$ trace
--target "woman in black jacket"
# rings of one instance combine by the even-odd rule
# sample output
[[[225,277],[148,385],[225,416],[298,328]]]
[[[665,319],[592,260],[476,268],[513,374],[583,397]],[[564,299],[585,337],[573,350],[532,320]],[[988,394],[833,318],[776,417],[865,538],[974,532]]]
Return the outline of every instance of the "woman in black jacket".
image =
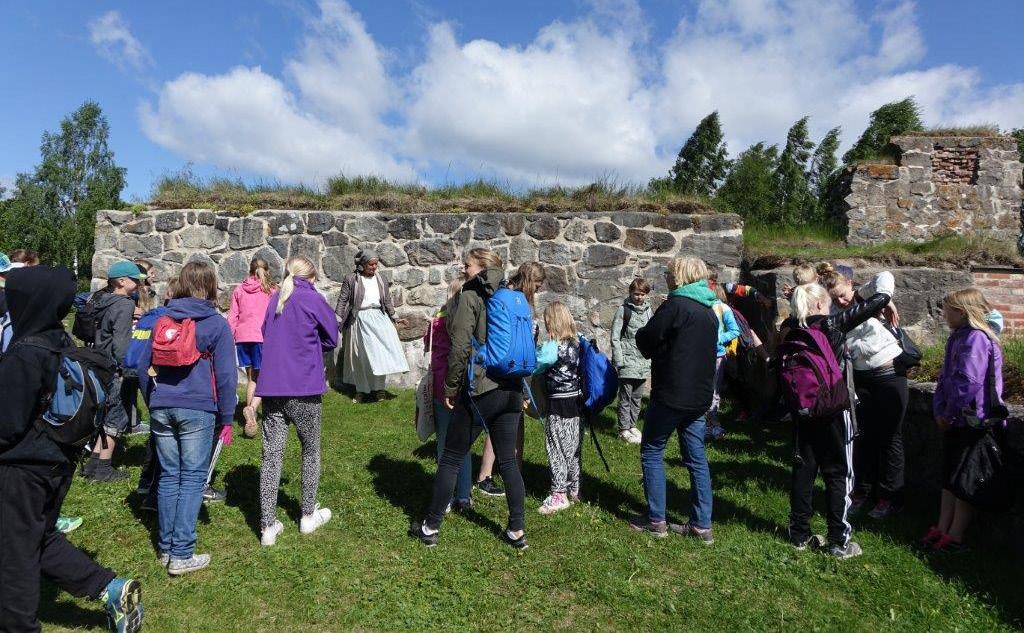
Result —
[[[802,550],[809,546],[824,547],[827,539],[810,533],[810,519],[813,513],[812,500],[813,485],[819,469],[824,480],[827,500],[828,545],[830,554],[842,560],[862,554],[861,546],[850,540],[852,528],[848,521],[851,493],[853,489],[853,439],[857,431],[852,407],[828,419],[806,418],[793,414],[796,421],[796,436],[792,476],[789,536],[792,544]],[[807,284],[795,288],[791,300],[792,317],[783,327],[821,329],[846,376],[846,385],[853,403],[852,366],[845,357],[846,337],[849,332],[870,318],[878,316],[891,300],[892,292],[891,275],[883,272],[873,284],[878,290],[864,301],[855,303],[843,310],[830,315],[832,303],[828,292],[819,284]]]
[[[692,258],[675,258],[670,261],[666,275],[671,292],[645,326],[636,332],[636,344],[641,354],[652,361],[651,401],[646,412],[640,451],[648,513],[631,519],[630,526],[662,538],[671,530],[684,536],[693,536],[708,544],[713,542],[711,525],[712,493],[710,473],[704,447],[706,416],[713,398],[719,325],[718,318],[711,307],[718,297],[707,285],[708,271],[703,261]],[[663,457],[667,442],[674,430],[678,432],[682,455],[691,479],[692,508],[688,523],[668,526],[666,519],[666,486]]]
[[[110,621],[123,627],[117,630],[138,631],[142,624],[141,586],[138,581],[117,577],[74,546],[54,527],[72,479],[77,451],[55,443],[46,432],[35,425],[40,400],[55,383],[59,356],[43,347],[60,348],[71,343],[61,324],[71,308],[76,281],[68,269],[38,266],[12,271],[6,279],[6,295],[16,334],[0,362],[0,400],[5,404],[0,419],[0,561],[0,631],[39,631],[38,610],[41,573],[72,595],[103,600]]]

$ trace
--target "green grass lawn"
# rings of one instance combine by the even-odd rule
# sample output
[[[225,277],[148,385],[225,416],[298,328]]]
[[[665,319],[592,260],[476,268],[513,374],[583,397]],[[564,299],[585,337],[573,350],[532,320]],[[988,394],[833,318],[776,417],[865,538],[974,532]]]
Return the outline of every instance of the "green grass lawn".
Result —
[[[257,538],[260,441],[240,438],[222,454],[217,484],[227,489],[227,503],[204,509],[200,515],[199,551],[213,554],[212,568],[177,580],[169,578],[156,561],[151,544],[156,517],[140,512],[133,491],[144,451],[144,438],[131,438],[124,460],[134,476],[130,483],[103,485],[75,481],[64,512],[85,517],[85,524],[70,539],[122,574],[132,574],[143,582],[147,624],[150,631],[209,631],[506,629],[659,630],[999,630],[1021,624],[1024,610],[1019,590],[1020,566],[980,530],[973,554],[931,562],[914,554],[908,545],[933,519],[934,497],[913,494],[909,510],[891,524],[863,523],[855,536],[867,553],[858,559],[838,563],[818,553],[793,551],[783,539],[788,507],[788,430],[747,432],[739,426],[709,451],[715,488],[716,543],[710,547],[674,536],[658,541],[630,531],[624,519],[642,503],[638,448],[615,440],[607,415],[599,434],[613,471],[605,473],[588,438],[584,453],[584,502],[549,518],[536,513],[548,484],[542,432],[535,421],[527,420],[526,466],[528,551],[517,553],[497,538],[508,514],[503,499],[476,497],[476,511],[446,520],[440,546],[428,550],[405,535],[410,518],[423,515],[434,471],[434,444],[419,445],[411,424],[412,394],[404,391],[396,401],[358,406],[333,393],[326,398],[320,502],[333,510],[335,519],[311,537],[298,534],[299,453],[294,433],[288,448],[279,515],[287,526],[276,547],[261,549]],[[104,624],[98,604],[74,599],[46,585],[41,616],[46,629],[92,628]],[[685,519],[688,481],[675,444],[668,451],[670,519]]]

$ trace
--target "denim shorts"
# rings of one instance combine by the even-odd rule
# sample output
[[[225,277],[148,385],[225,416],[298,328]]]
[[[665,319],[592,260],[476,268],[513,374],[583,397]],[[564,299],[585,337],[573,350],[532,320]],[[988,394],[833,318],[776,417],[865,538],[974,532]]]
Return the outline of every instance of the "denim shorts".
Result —
[[[262,343],[254,342],[244,342],[242,343],[236,343],[236,350],[238,365],[241,368],[251,368],[258,371],[261,367],[262,359]]]

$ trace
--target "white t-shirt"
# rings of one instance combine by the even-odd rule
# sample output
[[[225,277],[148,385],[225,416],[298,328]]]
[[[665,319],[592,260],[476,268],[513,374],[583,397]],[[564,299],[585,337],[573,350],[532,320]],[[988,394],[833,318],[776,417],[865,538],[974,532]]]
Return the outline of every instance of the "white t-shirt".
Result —
[[[360,274],[359,278],[364,290],[364,294],[360,309],[381,307],[380,286],[376,277],[367,277]]]

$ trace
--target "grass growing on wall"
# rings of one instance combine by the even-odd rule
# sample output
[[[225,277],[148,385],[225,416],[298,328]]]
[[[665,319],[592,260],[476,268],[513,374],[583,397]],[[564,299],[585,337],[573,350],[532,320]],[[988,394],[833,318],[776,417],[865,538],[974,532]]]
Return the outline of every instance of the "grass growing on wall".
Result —
[[[708,200],[618,183],[611,179],[605,179],[579,188],[554,187],[518,191],[509,183],[481,180],[432,188],[413,183],[398,183],[375,177],[357,177],[337,176],[328,180],[324,189],[216,178],[202,179],[187,173],[163,176],[154,186],[150,203],[157,208],[212,208],[247,212],[263,208],[286,209],[328,209],[335,210],[358,209],[410,213],[487,211],[492,212],[515,212],[548,211],[555,212],[636,210],[669,213],[714,213],[717,209]]]

